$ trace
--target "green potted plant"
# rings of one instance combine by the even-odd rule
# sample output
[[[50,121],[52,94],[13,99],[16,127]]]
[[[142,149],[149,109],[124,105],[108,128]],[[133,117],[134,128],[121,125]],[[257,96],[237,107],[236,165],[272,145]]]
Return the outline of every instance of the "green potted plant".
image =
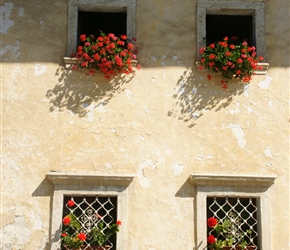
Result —
[[[248,244],[244,237],[246,235],[238,228],[239,221],[237,215],[231,216],[230,214],[230,219],[226,219],[223,221],[219,221],[214,217],[208,218],[207,222],[207,226],[211,229],[207,238],[207,241],[209,245],[209,249],[214,250],[241,250],[245,249],[250,250],[254,250],[257,248],[254,246],[248,246]],[[248,230],[246,233],[250,235],[251,231]]]
[[[126,74],[130,74],[134,72],[133,66],[133,62],[136,62],[137,51],[137,47],[132,43],[128,40],[126,35],[122,35],[118,36],[112,33],[107,34],[101,31],[99,36],[92,35],[88,36],[84,34],[80,35],[81,45],[77,47],[77,52],[71,56],[75,57],[78,61],[80,65],[73,65],[71,69],[84,68],[88,69],[87,75],[94,74],[97,70],[104,74],[105,78],[109,79],[113,76],[124,73]],[[137,66],[138,70],[140,67],[138,64]]]
[[[224,79],[223,78],[220,82],[223,88],[228,88],[228,82],[232,79],[236,79],[240,80],[245,83],[249,83],[256,70],[262,69],[262,67],[258,65],[258,62],[264,60],[263,56],[257,57],[256,50],[255,46],[249,46],[246,41],[239,43],[237,37],[232,37],[229,41],[228,37],[224,37],[223,41],[218,41],[200,49],[201,58],[199,62],[198,62],[200,70],[206,69],[209,71],[208,78],[210,80],[212,79],[212,75],[209,73],[216,73],[220,72]]]
[[[119,226],[121,225],[121,221],[118,220],[116,223],[111,224],[107,227],[105,227],[105,223],[102,221],[100,221],[97,225],[97,227],[94,227],[92,230],[92,244],[96,244],[98,246],[102,246],[107,242],[110,237],[118,232],[119,232]]]
[[[73,214],[69,214],[63,218],[63,229],[64,229],[61,235],[62,241],[62,245],[65,249],[69,250],[73,249],[80,249],[86,239],[86,234],[82,232],[78,232],[81,230],[81,226],[77,219]]]
[[[104,220],[102,216],[98,214],[93,215],[94,218],[88,223],[94,226],[87,226],[87,223],[82,223],[81,219],[74,214],[75,209],[72,208],[76,206],[73,200],[69,200],[67,203],[67,207],[69,208],[69,214],[63,218],[63,224],[61,236],[61,243],[62,249],[69,250],[77,250],[81,249],[94,250],[104,250],[111,249],[111,244],[108,239],[119,232],[119,228],[122,224],[120,220],[117,220],[116,223],[111,223],[107,224]]]

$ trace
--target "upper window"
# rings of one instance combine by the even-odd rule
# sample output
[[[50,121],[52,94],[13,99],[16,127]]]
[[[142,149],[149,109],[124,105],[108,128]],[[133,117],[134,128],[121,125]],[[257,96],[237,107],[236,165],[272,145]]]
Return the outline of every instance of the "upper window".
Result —
[[[67,52],[68,57],[75,52],[79,39],[79,34],[83,34],[92,35],[90,34],[98,35],[100,30],[106,33],[115,33],[116,35],[125,34],[128,38],[132,38],[136,36],[135,26],[136,12],[136,0],[122,0],[114,1],[92,0],[68,0],[68,29]]]
[[[246,40],[250,45],[254,45],[257,49],[257,54],[266,57],[265,44],[265,32],[264,1],[247,2],[243,1],[239,1],[231,2],[233,1],[202,0],[198,0],[197,7],[197,55],[199,49],[204,46],[214,42],[223,40],[224,36],[231,37],[236,37],[242,41]]]

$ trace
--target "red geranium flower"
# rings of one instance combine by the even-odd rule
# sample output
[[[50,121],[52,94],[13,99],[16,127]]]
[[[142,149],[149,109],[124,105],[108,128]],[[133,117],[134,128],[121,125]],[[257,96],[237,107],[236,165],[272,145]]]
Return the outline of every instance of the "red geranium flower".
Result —
[[[200,48],[199,53],[201,54],[205,51],[205,47],[201,47],[203,48]]]
[[[214,47],[215,49],[215,44],[213,43],[208,46],[213,49]]]
[[[67,226],[67,224],[68,226],[71,220],[69,216],[67,216],[63,218],[63,224]]]
[[[134,47],[134,45],[130,43],[127,45],[128,50],[132,50]]]
[[[80,233],[78,236],[78,238],[82,241],[86,240],[86,235],[84,233]]]
[[[88,63],[87,61],[82,61],[81,64],[82,67],[87,67]]]
[[[226,51],[225,54],[226,57],[230,56],[232,53],[230,51]]]
[[[235,61],[240,64],[244,61],[240,58],[239,58]]]
[[[68,206],[71,207],[75,205],[75,202],[73,200],[69,200],[67,203]]]
[[[229,46],[230,49],[235,49],[235,45],[231,44]]]
[[[214,55],[216,54],[210,54],[209,57],[209,59],[213,60],[216,56]]]
[[[215,62],[210,62],[207,64],[211,67],[213,67],[215,64]]]
[[[214,228],[217,224],[218,222],[216,218],[212,217],[210,217],[209,219],[208,217],[207,224],[210,228]]]
[[[213,235],[209,235],[207,238],[207,241],[210,245],[215,243],[216,239]]]
[[[123,41],[118,41],[117,44],[124,46],[125,42]]]
[[[87,35],[84,34],[80,35],[80,40],[83,42],[87,41],[86,40],[86,36]]]
[[[123,223],[119,220],[117,220],[116,225],[121,225]]]
[[[245,40],[242,44],[243,46],[247,46],[248,44]]]
[[[219,42],[220,46],[225,47],[227,47],[229,45],[225,42],[221,42],[223,41]]]
[[[92,50],[95,50],[93,51],[97,50],[98,47],[95,45],[93,45],[92,48]]]

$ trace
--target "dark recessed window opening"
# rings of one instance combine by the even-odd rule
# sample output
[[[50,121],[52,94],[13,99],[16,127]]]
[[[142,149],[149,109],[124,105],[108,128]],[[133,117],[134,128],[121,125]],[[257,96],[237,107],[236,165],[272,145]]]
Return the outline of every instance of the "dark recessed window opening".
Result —
[[[226,35],[229,39],[232,37],[238,37],[237,42],[247,41],[249,45],[255,45],[253,33],[253,17],[245,15],[206,15],[206,45],[219,41],[222,41]]]
[[[79,11],[78,14],[78,39],[81,34],[85,34],[88,36],[92,34],[97,36],[101,33],[99,32],[102,31],[105,33],[113,33],[116,35],[126,35],[127,31],[127,13],[107,12],[91,12]],[[78,44],[79,46],[79,41]]]

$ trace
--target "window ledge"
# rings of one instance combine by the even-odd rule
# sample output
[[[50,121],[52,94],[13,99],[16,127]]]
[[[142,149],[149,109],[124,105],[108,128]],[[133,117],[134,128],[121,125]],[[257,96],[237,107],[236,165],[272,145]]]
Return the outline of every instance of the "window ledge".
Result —
[[[257,66],[261,66],[262,68],[258,70],[256,70],[253,72],[257,75],[267,75],[267,71],[269,67],[269,63],[257,63]],[[201,69],[203,70],[198,70],[202,72],[207,72],[207,69]],[[197,62],[195,63],[198,68],[199,65],[199,61],[195,61]]]
[[[57,172],[50,172],[45,176],[52,181],[54,185],[72,185],[87,186],[129,186],[129,185],[132,181],[134,177],[134,175],[103,175],[87,174],[77,173]]]
[[[248,186],[263,187],[267,187],[271,186],[274,182],[276,178],[276,176],[265,176],[243,175],[225,175],[211,174],[213,175],[207,174],[192,174],[190,177],[191,182],[195,185],[198,186]]]
[[[65,63],[65,68],[68,69],[73,65],[79,65],[81,64],[81,60],[77,58],[73,57],[63,57],[64,65]],[[138,60],[131,60],[132,65],[133,67],[137,67],[138,63]]]

